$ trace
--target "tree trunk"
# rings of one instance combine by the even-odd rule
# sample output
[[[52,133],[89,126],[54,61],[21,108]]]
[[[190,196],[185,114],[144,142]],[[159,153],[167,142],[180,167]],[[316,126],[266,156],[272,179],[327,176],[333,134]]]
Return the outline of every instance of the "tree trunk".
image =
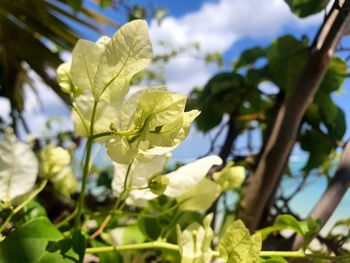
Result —
[[[282,177],[284,165],[288,159],[296,138],[300,123],[307,108],[312,101],[315,94],[327,70],[330,61],[334,53],[335,48],[339,41],[349,12],[350,1],[343,1],[335,2],[335,3],[320,30],[316,40],[311,48],[309,60],[300,75],[298,83],[292,93],[286,99],[279,111],[269,140],[262,154],[257,167],[254,173],[250,175],[244,188],[238,216],[243,220],[250,231],[254,231],[261,219],[263,211],[274,192]]]
[[[319,201],[315,206],[311,212],[308,218],[320,219],[322,226],[327,222],[341,201],[344,196],[350,185],[350,142],[348,142],[342,155],[335,175],[332,179],[327,189]],[[303,244],[303,240],[301,236],[297,236],[293,244],[292,250],[298,250]]]

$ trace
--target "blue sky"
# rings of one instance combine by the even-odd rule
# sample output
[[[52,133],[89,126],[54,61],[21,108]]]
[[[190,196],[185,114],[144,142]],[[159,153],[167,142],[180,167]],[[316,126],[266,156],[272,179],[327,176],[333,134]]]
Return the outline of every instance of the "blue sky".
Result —
[[[149,21],[150,33],[155,53],[162,53],[162,48],[157,43],[164,40],[176,46],[185,46],[195,42],[200,44],[201,49],[200,54],[211,52],[223,52],[225,64],[229,66],[244,49],[258,45],[268,46],[272,40],[285,34],[290,34],[300,37],[306,34],[312,39],[323,18],[323,14],[315,15],[306,19],[300,19],[293,15],[283,0],[193,0],[181,1],[159,0],[145,0],[139,1],[133,0],[132,3],[141,3],[148,7],[165,7],[168,11],[168,15],[163,21],[160,27],[153,21]],[[188,56],[181,56],[170,61],[165,68],[165,72],[168,88],[173,91],[187,93],[195,86],[203,86],[209,78],[222,69],[212,64],[207,65],[204,61]],[[27,88],[26,93],[26,110],[25,115],[30,122],[31,129],[38,134],[46,132],[44,124],[47,116],[61,115],[63,121],[58,125],[63,129],[71,128],[68,108],[48,89],[40,84],[38,79],[42,101],[42,105],[37,105],[35,95]],[[187,141],[174,152],[174,158],[183,160],[194,158],[205,153],[209,146],[209,136],[198,133],[194,128]],[[348,123],[350,123],[350,109],[347,104],[350,100],[348,83],[343,90],[335,99],[347,114]],[[122,10],[118,11],[107,9],[103,12],[120,23],[124,23],[126,18]],[[8,111],[8,103],[2,99],[0,103],[0,114],[5,116]],[[96,40],[100,35],[87,32],[87,39]],[[85,1],[89,6],[99,10],[94,2],[90,1]],[[113,34],[114,29],[109,27],[105,28],[106,34]],[[64,56],[69,59],[69,53]],[[255,141],[259,141],[258,134]]]

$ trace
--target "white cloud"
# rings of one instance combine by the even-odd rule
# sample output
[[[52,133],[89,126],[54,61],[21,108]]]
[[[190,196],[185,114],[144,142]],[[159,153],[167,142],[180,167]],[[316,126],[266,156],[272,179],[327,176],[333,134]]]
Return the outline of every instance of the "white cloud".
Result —
[[[312,16],[306,19],[300,19],[293,15],[286,4],[281,0],[270,0],[266,1],[256,0],[219,0],[218,2],[212,3],[206,3],[198,10],[178,18],[170,16],[164,19],[160,28],[154,20],[150,26],[150,34],[155,48],[155,53],[162,52],[162,47],[156,44],[160,41],[166,41],[171,43],[175,46],[183,46],[187,44],[196,42],[200,44],[201,50],[204,53],[219,51],[220,52],[226,52],[239,40],[244,38],[261,39],[272,39],[282,32],[286,26],[292,27],[298,30],[319,24],[323,20],[321,15]],[[194,58],[177,58],[166,65],[166,76],[170,89],[174,89],[181,92],[188,92],[190,88],[196,85],[203,85],[207,80],[217,69],[211,66],[207,66],[204,62]]]

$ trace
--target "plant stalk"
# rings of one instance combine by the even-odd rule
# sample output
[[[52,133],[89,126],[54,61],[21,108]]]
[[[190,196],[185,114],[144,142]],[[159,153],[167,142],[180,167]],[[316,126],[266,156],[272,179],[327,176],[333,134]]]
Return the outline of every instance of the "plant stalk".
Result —
[[[89,136],[88,135],[86,150],[86,155],[83,173],[82,184],[78,202],[77,207],[77,211],[75,219],[75,223],[74,228],[76,232],[80,227],[82,210],[83,210],[84,200],[86,190],[86,186],[90,169],[90,162],[92,147],[94,139],[94,123],[96,112],[98,102],[95,99],[94,103],[91,118]]]

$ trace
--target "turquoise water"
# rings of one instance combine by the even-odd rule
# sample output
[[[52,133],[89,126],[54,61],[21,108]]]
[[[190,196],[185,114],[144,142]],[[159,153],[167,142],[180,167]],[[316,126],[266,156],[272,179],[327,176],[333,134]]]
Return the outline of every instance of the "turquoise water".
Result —
[[[290,207],[293,211],[297,213],[301,218],[305,218],[311,211],[315,205],[319,200],[325,191],[327,187],[327,181],[326,177],[315,173],[310,175],[305,187],[291,200]],[[350,191],[347,191],[346,195],[345,195],[332,216],[324,227],[321,233],[327,233],[335,222],[342,219],[350,218]],[[287,196],[295,189],[301,180],[302,179],[297,177],[295,178],[284,178],[284,179],[281,185],[281,191]],[[304,166],[305,161],[296,161],[290,163],[290,169],[296,174],[300,173],[300,169]],[[334,171],[337,165],[334,164]]]

